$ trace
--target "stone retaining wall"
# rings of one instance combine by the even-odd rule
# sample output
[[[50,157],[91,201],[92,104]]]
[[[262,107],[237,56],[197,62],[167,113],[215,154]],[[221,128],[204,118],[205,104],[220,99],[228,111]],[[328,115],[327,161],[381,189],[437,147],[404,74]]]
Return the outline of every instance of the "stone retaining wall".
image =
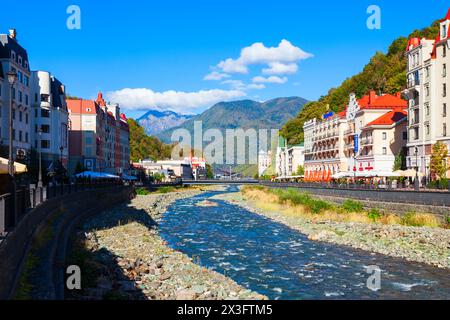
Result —
[[[43,292],[50,291],[56,292],[54,285],[53,259],[57,257],[59,242],[63,236],[65,230],[71,223],[78,218],[94,212],[99,212],[125,201],[129,200],[133,189],[132,187],[126,187],[121,186],[101,189],[95,189],[76,193],[49,200],[37,208],[29,212],[20,222],[15,230],[6,237],[0,244],[0,300],[11,299],[14,295],[32,242],[35,235],[47,225],[57,219],[57,223],[54,228],[52,238],[48,246],[49,261],[45,262],[47,266],[46,274],[42,275]]]

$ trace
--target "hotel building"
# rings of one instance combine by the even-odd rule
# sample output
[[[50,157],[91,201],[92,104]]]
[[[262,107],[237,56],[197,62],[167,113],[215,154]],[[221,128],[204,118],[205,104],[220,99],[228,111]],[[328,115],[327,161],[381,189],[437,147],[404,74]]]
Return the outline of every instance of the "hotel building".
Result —
[[[396,155],[400,153],[406,144],[406,101],[401,98],[400,94],[392,95],[387,94],[379,96],[372,90],[368,95],[364,96],[360,99],[356,98],[355,94],[351,94],[348,105],[344,111],[337,114],[331,112],[323,116],[322,120],[314,119],[304,123],[305,147],[305,172],[310,173],[318,173],[329,172],[333,175],[340,172],[350,172],[354,173],[363,172],[387,171],[392,173]]]
[[[62,83],[48,72],[42,71],[33,71],[31,78],[32,96],[31,137],[31,141],[35,149],[40,152],[42,156],[43,165],[46,169],[53,163],[60,161],[67,169],[69,148],[68,147],[68,123],[69,117],[66,100],[65,87]]]
[[[117,174],[127,173],[130,168],[130,151],[129,128],[125,115],[120,113],[120,109],[118,105],[108,104],[104,101],[101,92],[96,101],[79,99],[71,99],[67,100],[69,112],[69,156],[70,158],[69,171],[73,173],[78,163],[83,165],[87,170]]]
[[[30,79],[31,75],[27,51],[19,44],[17,37],[17,33],[15,29],[11,29],[9,34],[0,34],[0,145],[8,146],[10,137],[9,131],[10,101],[12,94],[12,101],[13,107],[12,111],[13,123],[13,153],[17,161],[23,160],[31,149],[31,142],[30,123],[31,119]],[[14,71],[17,75],[17,79],[12,90],[7,78],[7,72]]]
[[[408,98],[408,141],[407,146],[408,150],[407,163],[408,168],[413,169],[418,168],[427,178],[431,180],[430,164],[433,146],[440,140],[450,148],[450,116],[449,112],[450,98],[448,90],[449,80],[447,69],[450,64],[450,57],[449,53],[450,47],[449,31],[450,25],[450,9],[446,16],[440,23],[440,30],[439,35],[436,39],[414,38],[409,39],[406,51],[408,64],[407,71],[407,87],[405,94]],[[450,171],[447,176],[450,177]]]

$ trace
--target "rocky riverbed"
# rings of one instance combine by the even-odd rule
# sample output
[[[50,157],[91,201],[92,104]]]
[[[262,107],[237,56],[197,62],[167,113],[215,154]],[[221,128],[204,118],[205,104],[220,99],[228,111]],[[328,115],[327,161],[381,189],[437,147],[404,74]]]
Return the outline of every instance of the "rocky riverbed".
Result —
[[[250,201],[246,201],[240,193],[227,193],[214,197],[233,204],[238,205],[252,212],[259,214],[286,225],[307,235],[310,240],[327,242],[347,246],[372,252],[405,259],[411,261],[424,263],[441,268],[450,269],[450,230],[424,227],[409,227],[398,225],[351,223],[328,221],[314,221],[298,216],[291,216],[259,209]]]
[[[66,296],[70,299],[85,299],[89,300],[110,299],[157,300],[209,300],[266,299],[266,297],[246,289],[223,275],[196,264],[196,258],[192,259],[181,253],[170,249],[158,233],[158,222],[170,204],[176,200],[197,195],[202,191],[184,191],[184,192],[164,194],[153,194],[145,196],[139,196],[130,203],[102,213],[83,225],[76,235],[76,240],[67,263],[75,263],[79,262],[87,275],[83,282],[84,287],[82,291],[67,292]]]

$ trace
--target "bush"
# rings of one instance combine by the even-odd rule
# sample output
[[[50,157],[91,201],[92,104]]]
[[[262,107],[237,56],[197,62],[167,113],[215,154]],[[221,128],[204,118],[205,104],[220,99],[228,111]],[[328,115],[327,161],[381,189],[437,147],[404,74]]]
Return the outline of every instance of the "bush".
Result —
[[[349,199],[348,199],[343,202],[342,207],[347,213],[354,213],[362,212],[364,208],[363,204],[361,202]]]
[[[382,218],[383,215],[378,209],[374,208],[368,212],[368,218],[375,222],[381,218]]]
[[[136,190],[136,194],[139,195],[149,195],[150,193],[147,189],[143,188],[137,188]]]
[[[285,190],[279,189],[274,190],[270,191],[277,196],[278,196],[280,204],[290,203],[293,205],[302,205],[304,206],[313,213],[317,214],[323,211],[331,209],[333,206],[329,203],[325,201],[313,199],[309,194],[305,193],[301,193],[294,189],[289,189]]]

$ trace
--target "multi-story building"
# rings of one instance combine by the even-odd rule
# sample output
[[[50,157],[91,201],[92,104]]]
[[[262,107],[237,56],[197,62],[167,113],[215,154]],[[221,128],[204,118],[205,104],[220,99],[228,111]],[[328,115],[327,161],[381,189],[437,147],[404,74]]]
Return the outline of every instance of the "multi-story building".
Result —
[[[430,164],[433,146],[439,141],[446,143],[450,149],[450,117],[449,113],[450,97],[447,89],[449,85],[447,69],[450,64],[450,40],[449,36],[450,20],[450,9],[446,16],[440,23],[440,30],[439,35],[436,39],[412,38],[408,41],[407,54],[408,65],[407,70],[407,89],[404,94],[409,98],[408,113],[408,147],[407,166],[411,169],[419,169],[429,180],[431,177]]]
[[[317,119],[312,119],[304,124],[305,154],[305,172],[309,173],[316,172],[331,171],[332,174],[348,170],[348,160],[345,151],[353,146],[343,138],[351,132],[346,117],[346,112],[338,114],[331,113],[324,115],[322,122]]]
[[[280,136],[279,138],[276,156],[276,173],[278,177],[289,177],[296,176],[299,167],[303,167],[305,163],[305,148],[304,144],[296,145],[288,145],[287,140],[283,137]]]
[[[31,142],[34,148],[41,153],[44,167],[48,167],[53,163],[60,161],[67,169],[69,152],[68,141],[68,125],[69,117],[66,100],[65,88],[62,83],[48,72],[42,71],[33,71],[31,77],[31,96],[32,100],[31,125]]]
[[[261,150],[258,155],[258,174],[259,176],[263,176],[267,169],[271,166],[272,162],[272,151],[267,151]]]
[[[104,100],[100,92],[96,101],[77,99],[70,99],[67,101],[69,112],[69,140],[70,172],[74,171],[78,163],[90,170],[118,174],[127,173],[130,168],[130,150],[129,129],[125,114],[120,113],[120,109],[118,105],[112,104],[107,104]]]
[[[350,95],[349,103],[345,110],[337,114],[331,113],[324,115],[322,120],[314,119],[304,123],[305,145],[305,170],[308,174],[315,173],[319,177],[329,173],[334,174],[342,172],[360,172],[387,171],[392,172],[396,156],[406,144],[406,101],[401,98],[400,94],[392,95],[387,94],[379,96],[372,90],[368,95],[364,96],[360,99],[356,99],[355,93]]]
[[[9,145],[10,134],[9,133],[9,111],[11,95],[13,107],[12,111],[13,123],[13,152],[17,160],[22,160],[31,149],[31,142],[30,123],[31,119],[30,82],[31,75],[27,51],[18,42],[16,30],[12,28],[8,34],[0,34],[0,144],[5,146]],[[17,75],[17,80],[11,90],[7,77],[7,72],[14,71]]]

